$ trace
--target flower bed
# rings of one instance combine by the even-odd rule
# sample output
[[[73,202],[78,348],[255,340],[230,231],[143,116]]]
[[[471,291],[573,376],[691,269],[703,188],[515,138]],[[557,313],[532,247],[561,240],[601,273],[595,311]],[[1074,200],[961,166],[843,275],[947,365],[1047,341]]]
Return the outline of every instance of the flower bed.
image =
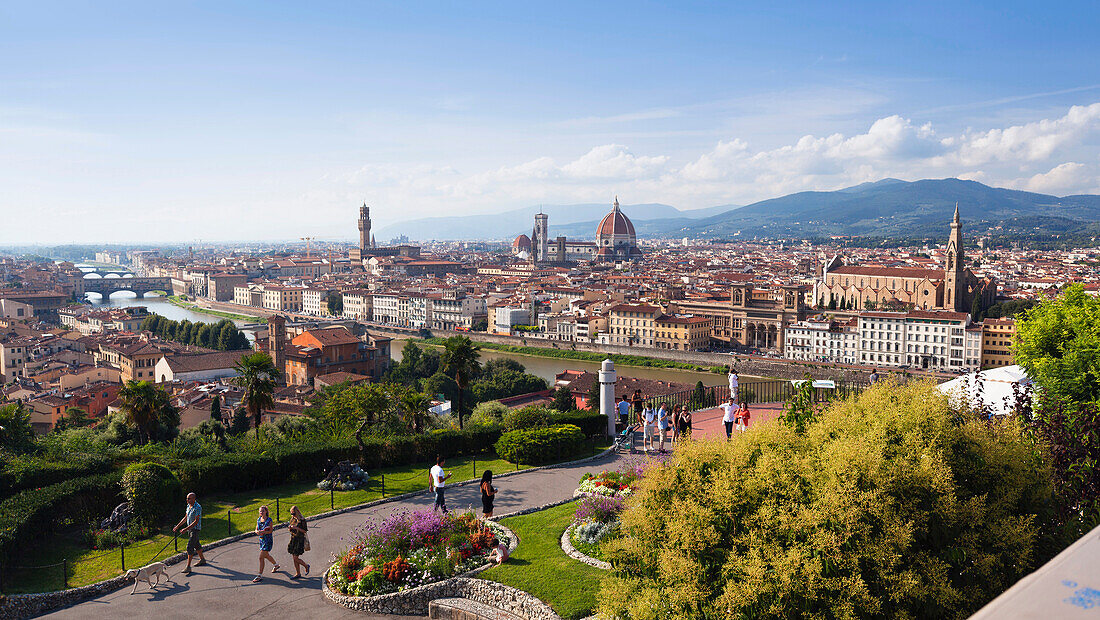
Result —
[[[374,596],[403,590],[442,580],[474,569],[486,564],[488,556],[499,542],[509,543],[507,531],[496,523],[479,521],[469,512],[442,515],[427,510],[411,512],[395,512],[383,521],[365,524],[352,537],[358,542],[339,556],[327,575],[329,586],[338,593],[351,596]]]
[[[653,455],[628,457],[624,459],[619,469],[615,471],[603,471],[598,474],[585,473],[580,480],[580,483],[573,496],[594,495],[609,497],[627,497],[633,493],[639,480],[644,477],[644,473],[648,468],[660,465],[667,461],[670,455]]]
[[[608,497],[592,495],[583,498],[577,506],[574,517],[574,524],[569,531],[569,540],[576,550],[593,558],[602,559],[602,544],[619,536],[621,532],[620,516],[625,508],[625,503],[622,497]]]

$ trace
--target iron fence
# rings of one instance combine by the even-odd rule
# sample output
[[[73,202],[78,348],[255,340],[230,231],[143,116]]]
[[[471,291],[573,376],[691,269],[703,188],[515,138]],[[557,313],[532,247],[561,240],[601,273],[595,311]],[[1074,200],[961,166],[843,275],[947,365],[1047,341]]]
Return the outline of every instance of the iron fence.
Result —
[[[718,386],[704,386],[663,395],[650,397],[646,399],[655,408],[662,404],[670,408],[684,406],[693,411],[711,408],[729,401],[730,391],[727,385]],[[785,402],[792,397],[799,387],[790,380],[742,381],[738,386],[736,401],[740,403],[764,403]],[[859,393],[867,386],[860,384],[836,380],[833,387],[820,387],[813,389],[816,402],[823,402],[839,398],[845,398]]]

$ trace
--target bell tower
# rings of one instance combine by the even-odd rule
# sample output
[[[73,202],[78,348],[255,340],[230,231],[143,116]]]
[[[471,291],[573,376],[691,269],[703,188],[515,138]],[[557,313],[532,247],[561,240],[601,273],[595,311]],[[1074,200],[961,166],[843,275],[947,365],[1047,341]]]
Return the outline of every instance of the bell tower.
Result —
[[[359,248],[362,253],[373,245],[372,241],[370,213],[369,207],[365,203],[361,206],[358,220],[359,238]]]
[[[963,312],[969,311],[966,296],[966,285],[964,271],[964,256],[962,240],[961,225],[958,203],[956,205],[946,252],[944,279],[944,294],[943,307],[948,310]]]

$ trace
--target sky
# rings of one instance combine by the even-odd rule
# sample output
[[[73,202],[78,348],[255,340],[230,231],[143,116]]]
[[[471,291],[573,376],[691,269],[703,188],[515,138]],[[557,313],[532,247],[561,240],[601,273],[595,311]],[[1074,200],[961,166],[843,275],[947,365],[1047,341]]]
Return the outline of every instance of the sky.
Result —
[[[961,177],[993,185],[1060,195],[1100,192],[1100,10],[1094,3],[970,2],[761,3],[629,2],[44,2],[0,3],[0,243],[184,242],[293,239],[308,235],[334,240],[354,238],[358,205],[370,204],[375,227],[418,217],[496,212],[537,204],[661,202],[685,210],[728,204],[739,205],[807,189],[830,190],[887,177],[906,179]]]

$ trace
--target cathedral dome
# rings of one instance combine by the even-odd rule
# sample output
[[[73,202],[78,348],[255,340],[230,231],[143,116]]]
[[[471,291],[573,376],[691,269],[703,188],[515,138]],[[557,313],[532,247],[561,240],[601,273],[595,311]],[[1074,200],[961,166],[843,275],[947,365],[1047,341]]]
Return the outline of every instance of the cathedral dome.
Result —
[[[530,238],[525,234],[520,234],[513,242],[512,247],[514,252],[525,251],[530,251],[532,246]]]
[[[617,236],[624,236],[635,237],[635,230],[632,223],[627,216],[620,211],[618,202],[616,197],[612,211],[605,216],[598,225],[596,233],[598,238]]]

